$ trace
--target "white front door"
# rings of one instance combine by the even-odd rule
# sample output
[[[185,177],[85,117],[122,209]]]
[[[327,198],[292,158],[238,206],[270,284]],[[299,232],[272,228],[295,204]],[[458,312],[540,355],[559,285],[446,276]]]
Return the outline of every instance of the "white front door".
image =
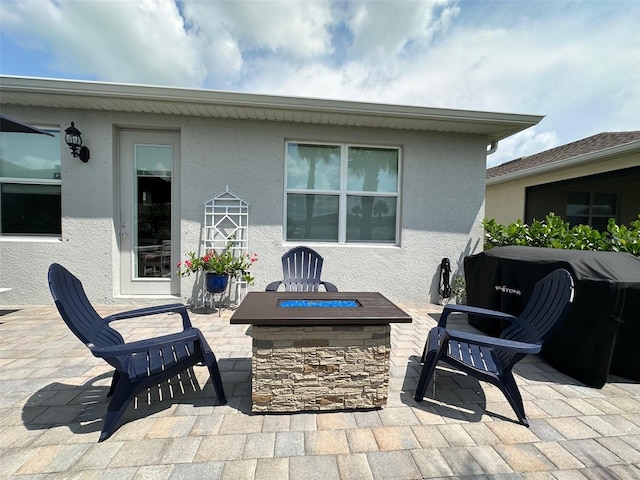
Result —
[[[120,251],[121,294],[166,295],[179,293],[178,278],[175,273],[179,236],[179,182],[180,134],[175,132],[121,131],[120,138]]]

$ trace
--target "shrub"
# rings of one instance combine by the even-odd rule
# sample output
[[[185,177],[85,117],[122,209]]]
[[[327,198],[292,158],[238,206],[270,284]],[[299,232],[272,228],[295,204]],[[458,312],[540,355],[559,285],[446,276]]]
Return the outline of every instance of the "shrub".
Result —
[[[485,231],[484,248],[486,250],[499,246],[514,245],[566,249],[628,252],[636,256],[640,256],[640,216],[628,226],[618,226],[613,218],[609,219],[606,232],[600,232],[587,225],[577,225],[572,228],[560,217],[550,212],[543,221],[535,220],[529,226],[520,220],[508,225],[499,224],[493,219],[483,221]]]

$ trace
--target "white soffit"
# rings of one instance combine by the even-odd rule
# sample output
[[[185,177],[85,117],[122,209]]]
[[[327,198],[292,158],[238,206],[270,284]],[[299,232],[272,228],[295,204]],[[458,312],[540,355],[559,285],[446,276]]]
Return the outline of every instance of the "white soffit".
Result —
[[[287,97],[193,89],[22,77],[0,76],[0,104],[57,108],[130,112],[233,119],[243,119],[357,127],[367,127],[446,132],[485,135],[488,141],[500,140],[537,124],[544,116],[471,111],[295,97]]]

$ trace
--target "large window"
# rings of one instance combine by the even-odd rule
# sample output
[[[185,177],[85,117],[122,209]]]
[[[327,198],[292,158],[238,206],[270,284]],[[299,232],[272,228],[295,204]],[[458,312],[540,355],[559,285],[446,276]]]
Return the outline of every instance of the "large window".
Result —
[[[55,135],[53,137],[45,135],[9,132],[0,133],[0,233],[5,236],[10,235],[38,235],[61,236],[61,189],[60,134],[59,130],[44,129]]]
[[[366,146],[315,144],[288,142],[286,146],[286,224],[285,233],[287,241],[308,241],[346,243],[366,242],[371,243],[398,244],[400,150],[396,148],[386,148]]]
[[[600,231],[606,231],[609,218],[616,219],[617,205],[617,194],[613,193],[587,192],[569,192],[567,206],[567,220],[572,227],[580,224],[589,225]]]

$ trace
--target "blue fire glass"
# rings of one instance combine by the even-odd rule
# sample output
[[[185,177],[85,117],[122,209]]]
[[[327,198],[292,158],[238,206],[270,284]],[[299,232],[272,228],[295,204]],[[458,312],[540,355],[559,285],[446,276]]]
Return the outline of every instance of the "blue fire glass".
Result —
[[[300,300],[278,300],[278,307],[289,308],[352,308],[361,306],[357,300],[346,300],[342,299],[334,300],[321,300],[323,299],[313,300],[302,299]]]

